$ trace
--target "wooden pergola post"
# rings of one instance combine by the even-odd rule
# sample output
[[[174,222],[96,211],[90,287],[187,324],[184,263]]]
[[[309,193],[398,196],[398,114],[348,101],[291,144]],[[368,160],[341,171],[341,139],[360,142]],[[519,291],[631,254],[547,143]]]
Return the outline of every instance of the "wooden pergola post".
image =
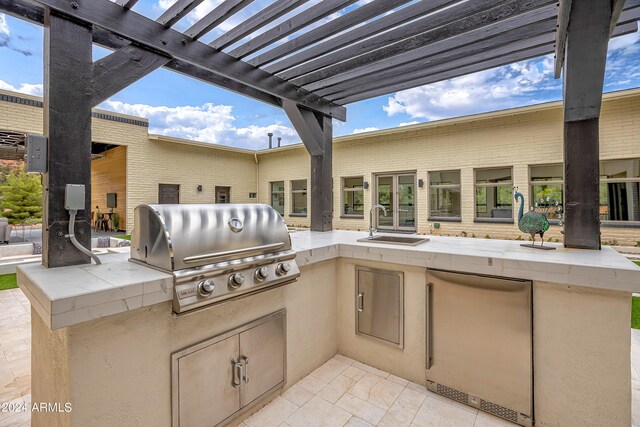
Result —
[[[283,100],[283,107],[300,137],[311,157],[311,231],[332,231],[333,205],[332,153],[332,121],[331,117],[307,110],[292,102]]]
[[[599,186],[599,121],[608,44],[612,22],[612,2],[608,0],[570,1],[570,12],[564,15],[567,22],[564,70],[564,187],[565,247],[591,249],[600,249]]]
[[[65,184],[83,184],[86,189],[85,209],[78,212],[75,227],[77,239],[83,246],[90,248],[91,233],[90,226],[91,208],[90,204],[91,184],[90,160],[91,154],[92,34],[91,28],[55,15],[45,8],[44,31],[44,133],[48,138],[48,170],[43,176],[43,263],[47,268],[88,263],[90,258],[75,248],[65,236],[68,232],[69,214],[65,209]]]

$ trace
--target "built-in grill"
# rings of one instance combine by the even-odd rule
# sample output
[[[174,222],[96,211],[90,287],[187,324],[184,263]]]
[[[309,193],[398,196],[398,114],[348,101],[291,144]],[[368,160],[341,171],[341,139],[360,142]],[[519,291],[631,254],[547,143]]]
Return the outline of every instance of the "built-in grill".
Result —
[[[180,313],[252,293],[263,291],[295,281],[300,275],[286,225],[277,211],[267,205],[257,204],[165,204],[159,205],[141,205],[135,208],[132,238],[131,260],[173,274],[175,287],[173,305],[174,312]]]

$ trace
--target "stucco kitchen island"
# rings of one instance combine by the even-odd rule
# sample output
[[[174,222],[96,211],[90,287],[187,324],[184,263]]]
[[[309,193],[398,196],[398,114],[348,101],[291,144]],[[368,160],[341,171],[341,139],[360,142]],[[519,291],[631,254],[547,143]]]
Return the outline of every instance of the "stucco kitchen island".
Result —
[[[128,253],[105,255],[101,264],[47,270],[37,265],[18,267],[18,284],[32,303],[32,402],[72,403],[72,412],[33,413],[32,426],[130,426],[134,425],[169,426],[172,421],[172,395],[171,354],[277,311],[286,308],[286,384],[246,409],[238,420],[256,410],[338,352],[362,362],[420,384],[425,384],[425,277],[428,268],[533,281],[533,393],[535,425],[565,426],[583,425],[628,427],[631,423],[630,344],[630,320],[631,292],[640,292],[640,269],[610,248],[599,251],[572,250],[539,251],[521,247],[521,242],[429,236],[430,242],[415,247],[357,242],[366,233],[335,231],[325,233],[297,232],[291,236],[301,274],[297,282],[258,294],[220,304],[178,318],[172,312],[173,287],[171,276],[127,261]],[[355,333],[356,294],[355,289],[356,265],[404,272],[404,348],[388,345]]]

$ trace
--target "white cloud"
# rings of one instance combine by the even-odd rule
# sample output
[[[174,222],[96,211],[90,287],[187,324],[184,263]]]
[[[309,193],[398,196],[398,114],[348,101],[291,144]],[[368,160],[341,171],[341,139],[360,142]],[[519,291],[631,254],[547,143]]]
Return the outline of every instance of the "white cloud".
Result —
[[[368,132],[371,132],[379,130],[379,128],[375,127],[368,127],[364,128],[357,128],[353,130],[352,134],[356,134]]]
[[[529,60],[444,81],[399,92],[388,98],[387,105],[383,107],[389,116],[400,114],[406,114],[414,119],[434,120],[492,110],[507,108],[529,102],[525,99],[543,89],[558,89],[560,82],[553,79],[553,58],[549,56],[539,59]]]
[[[428,85],[401,91],[388,98],[387,103],[382,109],[390,116],[405,114],[414,119],[434,120],[508,108],[561,99],[562,79],[555,79],[553,74],[554,58],[549,55],[545,57],[532,59]],[[630,85],[640,77],[637,66],[640,49],[640,33],[634,33],[610,40],[607,66],[606,87],[610,89],[620,89]]]
[[[212,103],[208,103],[198,106],[178,106],[174,107],[162,106],[154,106],[143,104],[130,104],[117,101],[106,101],[100,107],[108,110],[148,118],[150,123],[150,133],[172,136],[203,142],[254,149],[266,148],[268,143],[267,133],[272,132],[276,138],[282,136],[282,144],[287,145],[299,142],[299,137],[293,128],[280,123],[276,123],[266,126],[251,125],[244,127],[235,127],[236,118],[233,114],[233,107],[226,105],[216,105]]]
[[[0,34],[3,34],[7,36],[10,34],[9,26],[8,25],[5,14],[0,13]]]
[[[43,84],[35,84],[23,83],[19,85],[21,86],[16,87],[0,79],[0,89],[22,93],[37,96],[43,96]]]
[[[630,34],[614,38],[610,40],[608,48],[609,48],[609,52],[621,51],[625,54],[628,54],[636,52],[640,49],[640,43],[636,43],[640,40],[640,32],[635,32]]]
[[[411,121],[409,122],[403,122],[399,123],[398,127],[401,127],[413,125],[423,123],[419,121]]]

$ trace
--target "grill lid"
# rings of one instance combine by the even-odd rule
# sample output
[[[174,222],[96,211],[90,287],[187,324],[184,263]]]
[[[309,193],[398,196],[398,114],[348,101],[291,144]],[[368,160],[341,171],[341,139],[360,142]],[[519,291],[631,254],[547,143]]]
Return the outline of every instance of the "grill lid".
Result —
[[[161,205],[140,205],[134,209],[134,229],[132,233],[132,243],[131,258],[162,270],[172,271],[198,267],[226,261],[287,251],[291,251],[291,240],[285,223],[280,215],[272,207],[262,204],[165,204]]]

